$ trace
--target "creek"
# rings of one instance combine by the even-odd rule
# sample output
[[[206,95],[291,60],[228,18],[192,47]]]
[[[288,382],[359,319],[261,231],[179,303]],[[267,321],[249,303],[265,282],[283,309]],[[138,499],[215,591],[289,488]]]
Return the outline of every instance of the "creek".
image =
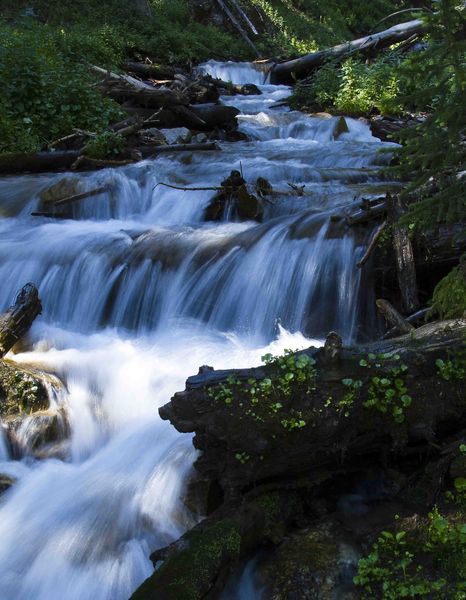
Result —
[[[346,118],[347,131],[335,135],[339,118],[310,117],[279,104],[291,93],[288,87],[264,84],[264,74],[252,65],[210,62],[202,67],[209,74],[238,83],[256,83],[263,95],[226,97],[221,100],[240,109],[239,126],[250,140],[220,144],[222,151],[166,156],[127,167],[78,176],[86,190],[108,185],[108,192],[75,205],[72,218],[59,221],[30,215],[39,205],[39,193],[64,175],[60,174],[0,178],[0,310],[11,304],[19,287],[30,281],[38,285],[44,311],[31,330],[32,350],[11,356],[15,361],[56,373],[67,386],[51,400],[65,409],[71,430],[62,455],[35,459],[25,446],[23,456],[10,456],[0,433],[0,473],[16,478],[18,482],[0,498],[0,591],[6,600],[125,600],[153,571],[149,552],[175,540],[195,522],[181,501],[195,456],[190,435],[181,435],[158,417],[158,410],[203,363],[217,368],[246,367],[259,364],[261,355],[320,344],[328,331],[337,330],[347,343],[368,335],[375,322],[373,291],[356,264],[364,253],[366,237],[333,222],[331,216],[357,207],[356,197],[375,198],[387,184],[380,176],[380,168],[390,160],[390,146],[373,137],[365,122]],[[234,169],[241,170],[249,183],[263,176],[278,190],[290,189],[287,184],[306,185],[307,196],[279,195],[265,205],[263,222],[204,222],[203,215],[212,193],[178,191],[157,185],[160,181],[180,186],[217,186]]]

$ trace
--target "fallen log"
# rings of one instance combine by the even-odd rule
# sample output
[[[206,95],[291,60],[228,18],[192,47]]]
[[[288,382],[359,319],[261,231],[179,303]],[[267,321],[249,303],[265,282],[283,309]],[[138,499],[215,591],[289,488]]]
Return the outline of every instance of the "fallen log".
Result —
[[[22,289],[16,298],[15,304],[0,316],[0,359],[27,333],[36,317],[41,314],[42,308],[37,288],[32,284],[28,283]]]
[[[390,325],[398,330],[400,334],[406,334],[414,331],[415,327],[400,315],[400,313],[395,309],[391,303],[386,300],[382,299],[377,299],[376,304],[378,309],[385,318]]]
[[[346,217],[346,223],[351,226],[363,224],[370,221],[378,218],[384,216],[387,211],[387,205],[385,201],[374,206],[369,206],[366,208],[357,211]]]
[[[332,48],[312,53],[305,56],[281,63],[276,64],[271,70],[271,82],[275,84],[288,84],[307,75],[327,62],[341,60],[352,53],[373,50],[379,50],[405,40],[413,36],[422,34],[426,29],[425,23],[420,18],[411,21],[396,25],[386,30],[335,46]]]
[[[221,487],[227,499],[271,481],[295,481],[305,476],[310,489],[324,477],[330,478],[341,469],[343,459],[347,466],[382,455],[396,447],[398,452],[411,443],[429,443],[446,423],[451,431],[466,424],[466,404],[462,379],[447,381],[442,377],[436,365],[437,359],[445,360],[465,348],[466,320],[426,324],[405,336],[361,346],[339,348],[330,361],[326,349],[311,348],[258,368],[217,371],[205,366],[198,375],[187,379],[185,391],[175,394],[171,401],[159,410],[161,418],[170,421],[179,432],[195,432],[193,443],[201,453],[195,464],[197,471]],[[315,370],[298,370],[299,362],[286,362],[291,357],[296,361],[305,356],[315,361]],[[279,380],[289,373],[290,387]]]
[[[48,204],[52,204],[55,207],[74,203],[91,197],[105,193],[109,191],[109,186],[103,186],[86,192],[66,197],[55,201]]]
[[[73,163],[80,155],[80,150],[44,152],[21,154],[5,154],[0,156],[0,175],[7,175],[19,173],[35,173],[69,169]]]
[[[409,324],[417,323],[421,323],[427,316],[431,310],[430,308],[424,308],[409,316],[405,319]],[[398,327],[394,327],[386,332],[381,338],[381,340],[384,340],[392,338],[400,334]]]

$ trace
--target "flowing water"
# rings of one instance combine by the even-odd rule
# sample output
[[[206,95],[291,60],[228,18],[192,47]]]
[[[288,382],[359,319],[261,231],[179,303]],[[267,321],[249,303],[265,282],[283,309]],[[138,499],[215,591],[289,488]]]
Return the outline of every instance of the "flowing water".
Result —
[[[26,439],[22,456],[11,457],[0,429],[0,471],[19,480],[0,500],[0,599],[14,600],[125,600],[152,571],[149,552],[176,539],[194,522],[180,500],[195,457],[190,435],[181,435],[159,418],[157,411],[202,363],[222,368],[258,365],[262,354],[309,346],[335,328],[348,342],[362,335],[373,320],[373,296],[356,265],[364,250],[364,239],[334,223],[330,216],[347,211],[356,196],[376,196],[383,185],[378,172],[388,157],[365,123],[347,118],[347,131],[335,136],[338,118],[311,118],[279,104],[290,93],[288,87],[264,85],[264,74],[247,64],[211,62],[202,67],[209,73],[239,83],[258,83],[263,95],[222,98],[223,102],[240,108],[240,129],[249,136],[249,141],[221,144],[221,151],[167,156],[118,170],[110,169],[87,175],[76,175],[83,190],[108,185],[107,192],[74,205],[73,219],[57,220],[29,216],[39,206],[39,193],[64,175],[26,176],[0,179],[0,310],[12,302],[18,289],[30,280],[38,285],[44,309],[31,332],[33,350],[10,357],[20,363],[39,365],[60,376],[67,388],[53,395],[52,402],[66,411],[71,434],[63,455],[38,460],[28,451]],[[265,176],[277,190],[290,190],[288,183],[306,186],[306,196],[276,195],[272,204],[265,204],[263,222],[203,222],[203,213],[212,195],[208,192],[187,192],[156,186],[159,182],[200,187],[219,185],[232,169],[242,170],[248,183]]]

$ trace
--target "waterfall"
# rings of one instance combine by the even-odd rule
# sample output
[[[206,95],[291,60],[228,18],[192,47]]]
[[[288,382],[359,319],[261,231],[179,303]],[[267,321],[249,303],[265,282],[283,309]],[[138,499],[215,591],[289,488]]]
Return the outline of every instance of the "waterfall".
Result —
[[[156,412],[202,363],[222,368],[258,365],[262,354],[321,344],[326,333],[334,328],[350,343],[368,328],[374,316],[372,293],[356,264],[364,252],[365,240],[357,232],[344,230],[334,217],[345,213],[358,195],[377,196],[382,185],[378,171],[390,158],[379,150],[390,148],[372,136],[367,124],[347,117],[345,130],[337,135],[338,118],[311,117],[279,105],[291,90],[267,84],[264,72],[253,65],[210,61],[201,68],[210,74],[239,83],[256,83],[262,95],[225,97],[222,102],[240,108],[239,127],[249,140],[222,144],[220,151],[161,157],[126,167],[83,175],[69,174],[85,191],[105,186],[106,192],[73,205],[72,219],[56,220],[30,216],[39,205],[41,192],[62,178],[63,174],[0,178],[0,310],[11,303],[19,287],[29,281],[38,285],[44,311],[31,330],[32,350],[10,357],[19,363],[39,366],[60,376],[67,388],[51,401],[67,415],[71,433],[64,458],[11,458],[0,435],[0,470],[17,476],[18,482],[0,498],[0,590],[10,600],[125,600],[153,570],[149,553],[174,541],[195,521],[181,500],[196,455],[189,435],[178,433]],[[217,187],[232,169],[242,170],[248,183],[265,176],[279,193],[264,208],[263,222],[204,222],[203,213],[213,195],[208,192],[184,192],[157,185],[162,182],[178,186]],[[306,186],[306,196],[291,195],[289,184]],[[243,586],[249,586],[247,569]]]

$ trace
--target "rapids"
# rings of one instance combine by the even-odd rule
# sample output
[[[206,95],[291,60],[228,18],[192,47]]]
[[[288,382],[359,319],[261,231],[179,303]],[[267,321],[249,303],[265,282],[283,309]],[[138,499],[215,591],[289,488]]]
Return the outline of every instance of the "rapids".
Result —
[[[330,215],[344,211],[359,196],[377,195],[381,187],[379,168],[389,160],[388,146],[373,137],[365,123],[347,118],[348,131],[333,139],[337,118],[312,118],[279,104],[291,91],[264,83],[264,73],[247,64],[210,62],[201,67],[208,73],[239,83],[257,83],[263,95],[226,97],[221,100],[240,109],[239,125],[250,141],[221,144],[222,151],[159,158],[124,168],[79,176],[87,189],[108,185],[109,192],[75,205],[73,219],[57,221],[29,216],[38,205],[40,192],[63,175],[21,176],[0,179],[0,310],[11,304],[18,289],[30,280],[38,285],[44,309],[31,331],[32,350],[9,357],[22,363],[40,365],[62,377],[67,390],[51,400],[65,407],[72,431],[66,457],[34,460],[25,447],[24,456],[11,458],[0,429],[0,472],[19,479],[0,499],[0,594],[2,600],[126,600],[152,571],[149,552],[178,538],[194,521],[180,500],[195,457],[190,435],[180,435],[156,412],[202,363],[221,368],[259,365],[261,354],[317,344],[329,330],[336,329],[348,342],[361,336],[374,319],[372,291],[355,265],[364,251],[364,240],[331,224]],[[287,184],[306,185],[307,196],[283,196],[266,205],[263,224],[238,222],[204,223],[202,218],[210,193],[180,191],[158,186],[159,182],[193,186],[217,186],[233,169],[243,170],[245,179],[252,183],[259,175],[268,179],[277,190],[289,189]]]

